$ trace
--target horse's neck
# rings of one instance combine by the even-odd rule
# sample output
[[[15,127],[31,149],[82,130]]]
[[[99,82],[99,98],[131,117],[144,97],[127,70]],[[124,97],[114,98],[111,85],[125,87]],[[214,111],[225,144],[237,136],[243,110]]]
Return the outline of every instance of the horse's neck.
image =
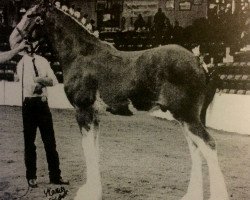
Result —
[[[48,34],[50,41],[56,50],[60,61],[61,61],[64,69],[63,70],[67,70],[75,60],[78,56],[83,56],[87,57],[96,56],[101,52],[106,51],[113,51],[111,47],[107,44],[103,43],[103,42],[96,38],[88,32],[80,25],[73,19],[61,12],[57,10],[55,14],[55,19],[53,25],[49,27]]]

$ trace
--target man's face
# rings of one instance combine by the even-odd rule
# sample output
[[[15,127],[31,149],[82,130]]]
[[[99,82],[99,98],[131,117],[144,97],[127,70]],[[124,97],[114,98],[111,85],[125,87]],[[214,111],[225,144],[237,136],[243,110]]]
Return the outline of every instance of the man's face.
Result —
[[[30,54],[32,51],[32,45],[29,45],[27,49],[27,53]]]
[[[30,43],[30,44],[27,49],[26,52],[28,55],[33,55],[34,52],[35,54],[34,49],[35,48],[37,44],[37,40],[36,42]]]

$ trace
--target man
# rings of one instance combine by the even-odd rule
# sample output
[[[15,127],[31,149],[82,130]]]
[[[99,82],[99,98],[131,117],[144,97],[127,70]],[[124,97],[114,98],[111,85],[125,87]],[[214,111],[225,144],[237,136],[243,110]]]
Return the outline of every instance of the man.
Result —
[[[26,48],[29,46],[25,43],[27,42],[22,42],[18,47],[9,51],[4,52],[0,52],[0,64],[5,62],[11,59],[17,54],[25,48]]]
[[[177,44],[182,44],[184,40],[183,35],[183,28],[180,26],[178,21],[176,20],[175,20],[173,29],[172,34],[174,43]]]
[[[163,13],[161,8],[159,8],[157,13],[155,14],[154,19],[154,28],[156,39],[158,44],[161,44],[162,42],[162,37],[166,28],[166,24],[170,24],[170,21],[169,20],[164,13]]]
[[[58,154],[56,148],[56,143],[54,134],[52,118],[48,104],[47,97],[47,86],[52,86],[58,83],[58,82],[48,62],[44,57],[36,55],[32,51],[32,46],[23,57],[20,61],[17,66],[17,74],[19,79],[22,83],[22,87],[23,105],[22,109],[23,115],[23,120],[25,152],[26,179],[30,187],[34,188],[38,187],[36,180],[37,179],[36,172],[36,148],[35,144],[36,132],[37,127],[39,128],[41,135],[42,140],[44,144],[48,164],[50,183],[55,184],[69,184],[69,182],[62,179],[61,176],[61,172],[59,166],[59,159]]]
[[[161,8],[159,8],[157,13],[155,14],[154,19],[154,24],[156,31],[160,30],[160,31],[164,30],[166,24],[166,20],[167,21],[169,20],[164,13],[163,13]]]
[[[139,30],[143,30],[144,27],[145,29],[146,23],[143,18],[141,14],[140,13],[134,23],[134,29],[135,31]]]

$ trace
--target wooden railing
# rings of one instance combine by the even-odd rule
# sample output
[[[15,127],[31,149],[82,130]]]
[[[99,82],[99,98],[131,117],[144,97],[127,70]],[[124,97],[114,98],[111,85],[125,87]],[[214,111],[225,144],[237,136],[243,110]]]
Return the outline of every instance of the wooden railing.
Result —
[[[220,78],[222,83],[220,89],[216,90],[219,92],[234,94],[250,94],[250,62],[235,62],[231,63],[219,63],[216,67],[215,69]]]

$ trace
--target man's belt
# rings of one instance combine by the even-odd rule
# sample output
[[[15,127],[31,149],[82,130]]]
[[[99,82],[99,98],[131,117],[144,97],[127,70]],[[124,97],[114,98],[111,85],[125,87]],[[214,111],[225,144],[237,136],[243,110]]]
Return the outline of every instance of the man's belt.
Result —
[[[41,100],[43,102],[47,102],[47,97],[45,96],[41,96],[37,97],[25,97],[25,101],[26,100],[30,101],[35,100],[33,101],[37,100]]]

